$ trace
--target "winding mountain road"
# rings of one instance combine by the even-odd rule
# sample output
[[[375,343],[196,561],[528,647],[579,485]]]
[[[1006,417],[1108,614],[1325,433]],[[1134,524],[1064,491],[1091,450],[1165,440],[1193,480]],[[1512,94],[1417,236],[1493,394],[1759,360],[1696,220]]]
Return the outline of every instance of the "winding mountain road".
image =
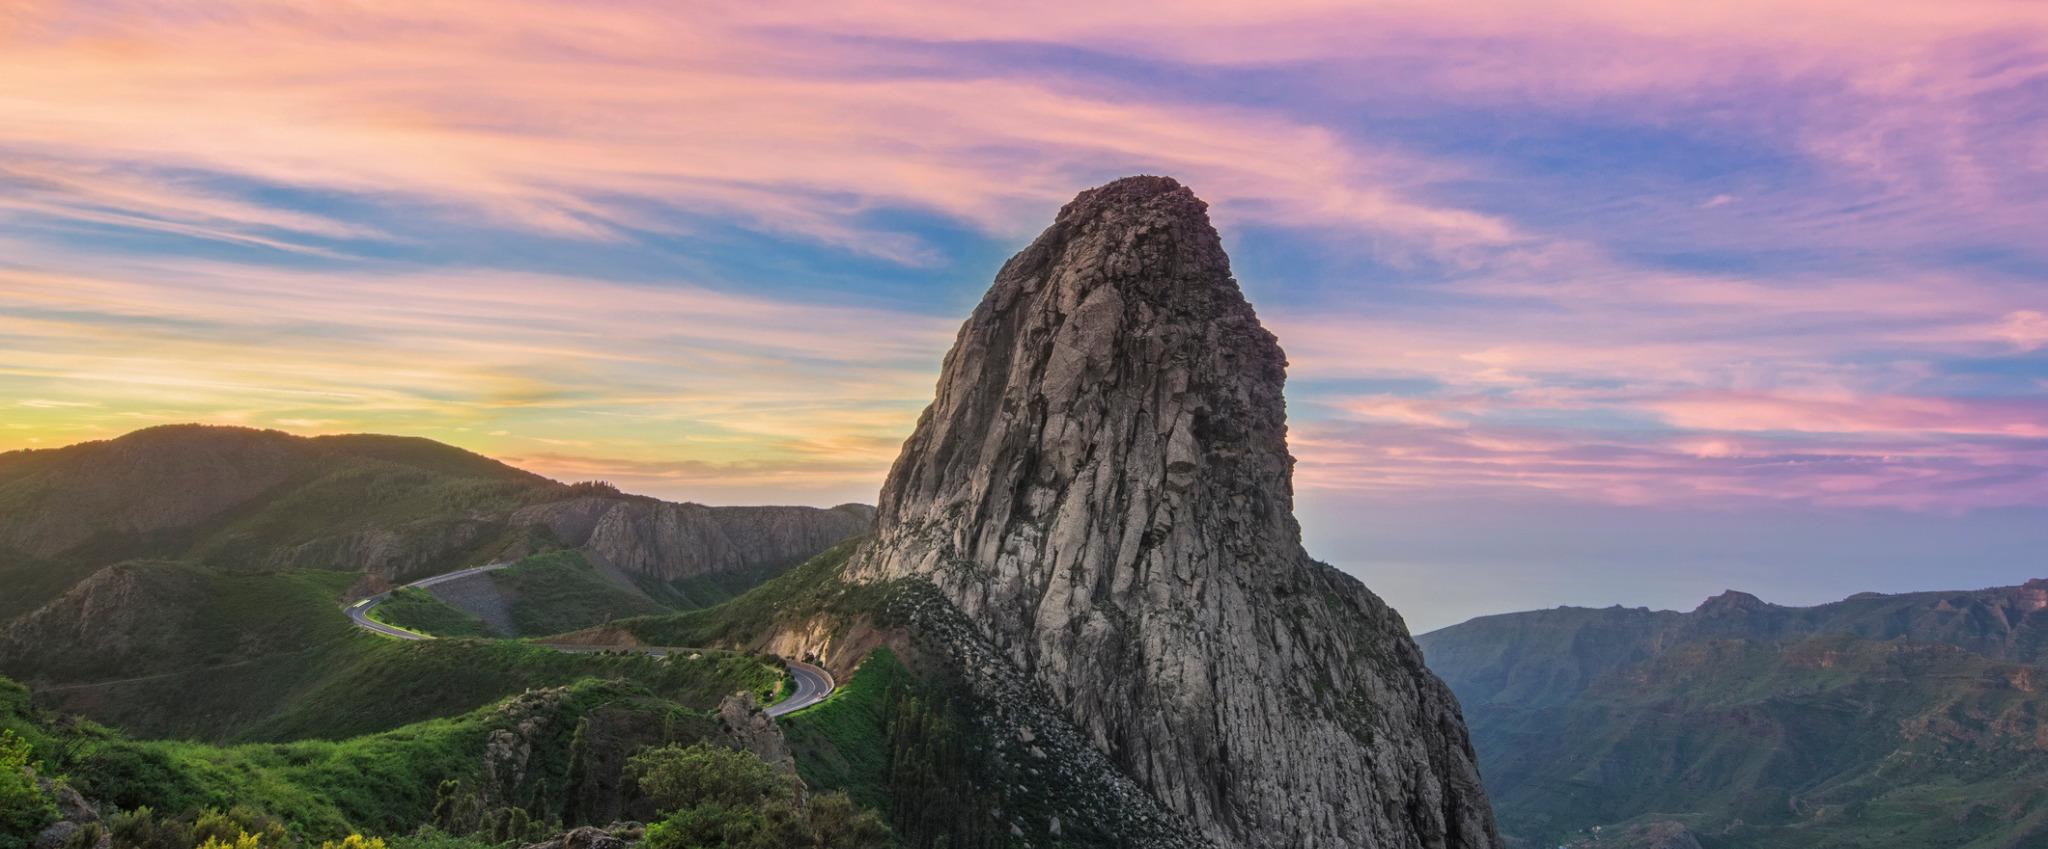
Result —
[[[765,709],[768,716],[778,717],[824,701],[834,691],[836,684],[830,673],[820,667],[801,661],[785,658],[785,666],[795,679],[796,689],[788,698]]]
[[[819,666],[783,657],[783,663],[795,681],[795,689],[789,697],[763,710],[769,717],[780,717],[823,702],[836,689],[836,682],[829,672]],[[358,627],[382,635],[404,640],[437,639],[431,635],[394,626],[372,619],[370,612],[397,590],[392,590],[365,598],[345,606],[344,611]],[[605,651],[632,652],[657,657],[705,651],[686,647],[647,646],[617,647],[538,643],[547,648],[570,653],[593,653]],[[497,562],[441,574],[407,584],[398,589],[424,588],[474,575],[505,568],[512,563]]]

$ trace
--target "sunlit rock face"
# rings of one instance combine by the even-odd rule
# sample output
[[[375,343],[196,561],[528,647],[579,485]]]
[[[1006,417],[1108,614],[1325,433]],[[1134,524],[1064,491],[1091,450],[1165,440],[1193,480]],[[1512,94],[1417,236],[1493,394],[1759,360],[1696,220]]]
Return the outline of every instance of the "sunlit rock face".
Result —
[[[1307,556],[1293,515],[1283,396],[1285,356],[1242,295],[1202,200],[1168,177],[1131,177],[1085,192],[1062,210],[1053,226],[1005,265],[946,357],[938,389],[881,492],[875,541],[850,566],[854,578],[928,577],[1015,665],[1040,681],[1093,744],[1159,799],[1224,845],[1268,847],[1490,847],[1499,843],[1456,701],[1427,670],[1400,617],[1361,584]]]

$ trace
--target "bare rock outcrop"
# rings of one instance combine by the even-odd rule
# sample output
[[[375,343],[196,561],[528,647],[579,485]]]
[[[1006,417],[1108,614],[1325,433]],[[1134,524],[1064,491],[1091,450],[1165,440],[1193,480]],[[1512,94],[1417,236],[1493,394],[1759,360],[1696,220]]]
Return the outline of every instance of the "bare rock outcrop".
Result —
[[[758,757],[801,789],[802,785],[797,772],[795,759],[780,728],[763,710],[757,699],[750,692],[739,692],[727,696],[719,705],[717,717],[725,739],[734,746]]]
[[[809,507],[712,507],[691,503],[671,503],[645,499],[585,497],[522,508],[511,518],[514,525],[545,525],[562,543],[585,548],[619,570],[665,581],[716,573],[778,568],[797,563],[845,539],[866,532],[874,517],[873,507],[850,504],[823,510]]]
[[[1082,193],[1035,242],[1008,262],[948,353],[936,393],[882,489],[875,539],[848,566],[853,579],[927,578],[1013,664],[1043,686],[1089,742],[1162,803],[1223,845],[1270,847],[1493,847],[1499,844],[1456,701],[1426,668],[1400,617],[1357,581],[1307,556],[1293,515],[1283,399],[1285,356],[1242,296],[1203,203],[1171,178],[1133,177]]]

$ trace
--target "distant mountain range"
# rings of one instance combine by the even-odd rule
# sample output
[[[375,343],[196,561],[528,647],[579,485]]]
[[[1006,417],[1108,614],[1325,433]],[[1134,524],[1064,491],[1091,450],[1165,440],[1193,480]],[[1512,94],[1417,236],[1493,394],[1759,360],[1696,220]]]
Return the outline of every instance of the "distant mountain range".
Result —
[[[1429,664],[1458,694],[1503,832],[1531,846],[1919,849],[1932,846],[2021,847],[2048,845],[2048,579],[2017,586],[1970,591],[1857,596],[1817,607],[1783,607],[1731,590],[1688,612],[1566,608],[1485,617],[1417,637]]]

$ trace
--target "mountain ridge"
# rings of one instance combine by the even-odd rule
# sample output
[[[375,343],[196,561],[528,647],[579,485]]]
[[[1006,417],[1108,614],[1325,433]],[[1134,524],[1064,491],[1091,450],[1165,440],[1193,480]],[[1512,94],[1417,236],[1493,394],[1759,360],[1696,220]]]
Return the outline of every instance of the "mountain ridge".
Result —
[[[1592,826],[1670,835],[1674,827],[1701,845],[1787,849],[1828,846],[1906,849],[1929,845],[2020,846],[2048,840],[2048,818],[2024,815],[2047,804],[2048,768],[2048,579],[2010,586],[1888,595],[1866,593],[1811,607],[1774,606],[1745,593],[1723,593],[1686,612],[1625,608],[1564,608],[1484,617],[1417,637],[1430,664],[1460,696],[1505,833],[1536,842],[1589,841]]]
[[[319,569],[362,573],[367,591],[457,567],[554,548],[588,548],[653,586],[702,575],[784,569],[840,540],[867,530],[870,507],[712,507],[620,493],[606,485],[560,483],[459,448],[423,438],[366,434],[300,437],[277,431],[213,425],[165,425],[107,440],[0,455],[0,579],[20,589],[0,602],[0,619],[20,615],[50,601],[103,565],[135,559],[188,559],[222,568],[264,570]]]

